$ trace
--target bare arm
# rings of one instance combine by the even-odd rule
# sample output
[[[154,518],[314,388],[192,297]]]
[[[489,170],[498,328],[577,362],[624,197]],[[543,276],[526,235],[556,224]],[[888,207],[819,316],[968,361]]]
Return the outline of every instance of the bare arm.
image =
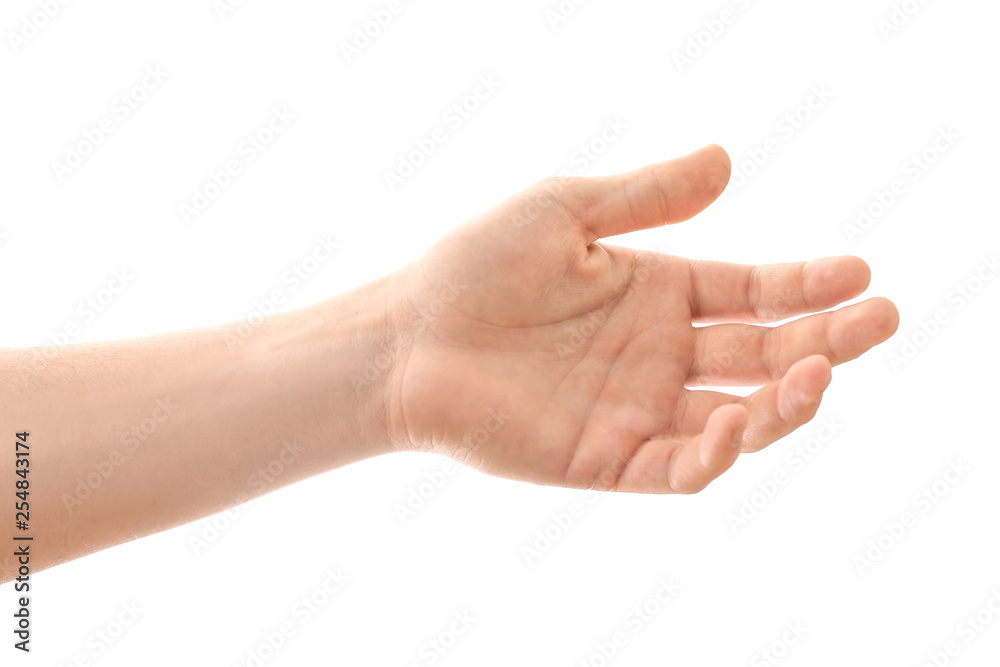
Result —
[[[48,360],[40,349],[0,352],[0,431],[10,444],[0,459],[0,497],[12,498],[17,476],[13,455],[15,432],[30,431],[31,522],[34,570],[194,520],[285,484],[374,455],[404,450],[440,453],[487,473],[543,484],[643,493],[696,493],[734,464],[740,452],[758,451],[814,417],[834,366],[855,358],[894,333],[899,321],[894,305],[881,297],[822,313],[866,290],[871,275],[866,264],[854,256],[763,266],[707,262],[607,245],[600,238],[686,220],[711,204],[729,179],[729,156],[713,145],[688,156],[616,176],[542,181],[450,233],[421,258],[392,275],[334,299],[267,319],[244,339],[233,325],[131,341],[68,346]],[[760,386],[747,397],[694,389],[705,386]],[[4,558],[0,580],[11,581],[18,567],[10,555]],[[258,483],[276,461],[284,472],[269,484]],[[13,503],[5,500],[0,520],[14,526]],[[759,325],[802,316],[776,327]]]
[[[231,325],[140,339],[42,349],[11,349],[0,352],[0,372],[3,378],[0,430],[7,444],[0,462],[4,533],[14,527],[15,463],[15,432],[28,431],[30,501],[31,568],[33,572],[120,543],[183,524],[312,475],[386,451],[388,444],[379,384],[351,382],[388,336],[385,293],[390,280],[384,279],[338,298],[266,319],[261,325],[248,331]],[[0,581],[11,581],[18,571],[12,548],[4,547]]]

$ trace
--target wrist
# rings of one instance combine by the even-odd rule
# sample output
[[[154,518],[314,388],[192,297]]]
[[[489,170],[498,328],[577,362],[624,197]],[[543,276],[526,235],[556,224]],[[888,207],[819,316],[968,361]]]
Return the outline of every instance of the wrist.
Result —
[[[268,320],[266,336],[261,336],[251,354],[266,356],[276,400],[285,420],[306,420],[302,427],[325,447],[326,467],[332,468],[393,451],[388,424],[388,391],[395,366],[394,343],[397,335],[390,313],[393,276],[387,276],[346,293],[309,306],[280,314]]]

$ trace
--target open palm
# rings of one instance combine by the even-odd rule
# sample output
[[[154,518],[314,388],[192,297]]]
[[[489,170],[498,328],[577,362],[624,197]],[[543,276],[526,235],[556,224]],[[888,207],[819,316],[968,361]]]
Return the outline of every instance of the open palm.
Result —
[[[394,306],[404,344],[388,391],[392,437],[403,447],[446,454],[487,473],[544,484],[635,492],[696,492],[732,465],[740,451],[757,451],[813,418],[830,378],[830,366],[853,359],[893,334],[899,321],[894,305],[879,297],[832,312],[820,312],[862,293],[871,278],[866,264],[854,256],[758,267],[699,261],[602,244],[601,238],[686,220],[707,207],[723,190],[731,173],[728,155],[715,145],[687,156],[618,176],[544,180],[452,232],[397,276],[402,289]],[[693,387],[704,386],[762,386],[747,398]],[[774,327],[756,326],[806,313],[818,313]]]

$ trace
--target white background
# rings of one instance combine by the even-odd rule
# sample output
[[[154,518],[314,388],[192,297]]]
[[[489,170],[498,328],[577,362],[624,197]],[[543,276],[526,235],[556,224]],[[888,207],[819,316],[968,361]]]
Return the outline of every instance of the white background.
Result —
[[[893,4],[886,0],[664,3],[638,0],[590,0],[553,26],[555,2],[404,1],[389,25],[349,62],[342,49],[386,2],[247,2],[222,16],[210,0],[182,3],[68,2],[32,34],[40,2],[7,0],[0,15],[0,233],[0,341],[7,346],[45,345],[76,322],[75,342],[120,338],[240,319],[328,234],[341,248],[287,299],[286,308],[312,303],[396,269],[457,224],[546,175],[617,173],[720,142],[746,181],[693,221],[619,240],[684,256],[757,263],[857,253],[874,269],[869,295],[890,296],[902,312],[899,334],[860,359],[836,370],[817,420],[760,453],[741,457],[732,470],[695,497],[600,495],[526,485],[459,469],[404,523],[395,510],[445,460],[421,455],[382,457],[287,487],[232,512],[87,557],[34,577],[35,650],[28,659],[11,649],[12,585],[2,587],[2,664],[253,665],[267,634],[291,620],[296,632],[263,665],[430,665],[428,642],[447,632],[456,612],[476,619],[433,664],[767,665],[760,651],[773,647],[782,665],[923,664],[953,639],[958,653],[938,664],[986,665],[1000,656],[1000,617],[987,609],[979,632],[964,624],[1000,592],[995,374],[1000,282],[982,264],[1000,250],[996,204],[1000,57],[996,35],[1000,6],[987,0],[904,2],[913,14],[886,35]],[[296,117],[198,216],[185,223],[179,209],[267,123],[276,107]],[[383,176],[438,126],[449,138],[393,192]],[[350,578],[306,623],[292,608],[338,568]],[[53,168],[106,117],[114,130],[61,181]],[[853,240],[844,229],[898,178],[906,191]],[[501,84],[458,128],[443,120],[448,108],[472,94],[483,75]],[[585,510],[530,563],[523,552],[574,502]],[[145,68],[158,66],[167,76],[122,120],[114,100],[143,84]],[[134,278],[95,317],[85,320],[77,305],[101,292],[122,269]],[[610,118],[628,127],[591,162],[579,158]],[[913,163],[948,127],[958,138],[924,171]],[[109,646],[97,640],[132,602],[143,611]],[[914,497],[944,477],[951,461],[969,469],[952,484],[939,481],[933,504]],[[661,577],[681,586],[671,602],[654,602]],[[597,648],[620,630],[627,641],[606,661]],[[897,538],[885,531],[907,511],[916,518]],[[919,328],[940,309],[948,320],[928,336]],[[791,646],[781,646],[788,622],[807,629]],[[758,506],[743,526],[731,523],[744,501]],[[763,166],[746,161],[774,138]],[[800,466],[794,451],[811,445],[816,455]],[[628,615],[651,598],[647,622]],[[838,425],[832,439],[818,429],[823,419]],[[762,495],[779,470],[788,482]],[[676,58],[700,39],[690,64]]]

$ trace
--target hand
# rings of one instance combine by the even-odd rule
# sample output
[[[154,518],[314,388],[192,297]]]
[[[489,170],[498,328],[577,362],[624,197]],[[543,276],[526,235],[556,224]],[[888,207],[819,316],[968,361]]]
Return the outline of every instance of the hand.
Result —
[[[402,346],[388,386],[388,424],[394,447],[446,454],[483,472],[542,484],[632,492],[696,493],[733,464],[739,453],[760,450],[813,418],[831,377],[831,366],[855,358],[894,333],[899,317],[892,302],[878,297],[834,312],[821,312],[865,291],[871,277],[866,263],[852,256],[792,264],[749,266],[700,261],[602,244],[598,239],[689,219],[714,201],[728,183],[731,163],[722,148],[712,145],[685,157],[611,177],[544,180],[452,232],[397,276],[393,312]],[[745,398],[691,386],[763,386]],[[754,326],[807,313],[818,313],[775,327]]]

